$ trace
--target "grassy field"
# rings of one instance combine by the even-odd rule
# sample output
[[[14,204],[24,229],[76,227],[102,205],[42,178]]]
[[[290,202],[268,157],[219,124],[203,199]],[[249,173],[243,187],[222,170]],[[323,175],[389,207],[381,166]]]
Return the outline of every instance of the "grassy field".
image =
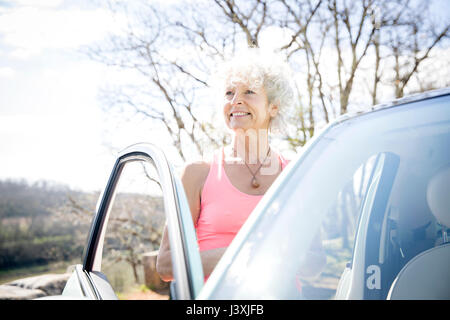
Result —
[[[130,287],[124,292],[117,293],[118,298],[121,300],[169,300],[169,288],[167,288],[156,290],[152,290],[148,288],[144,285],[137,285]]]

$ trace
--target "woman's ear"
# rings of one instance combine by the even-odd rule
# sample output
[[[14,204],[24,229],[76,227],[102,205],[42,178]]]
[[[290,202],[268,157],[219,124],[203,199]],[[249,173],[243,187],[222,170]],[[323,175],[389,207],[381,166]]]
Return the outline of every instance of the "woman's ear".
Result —
[[[278,111],[278,106],[274,104],[271,103],[269,106],[269,114],[271,117],[275,117],[277,115]]]

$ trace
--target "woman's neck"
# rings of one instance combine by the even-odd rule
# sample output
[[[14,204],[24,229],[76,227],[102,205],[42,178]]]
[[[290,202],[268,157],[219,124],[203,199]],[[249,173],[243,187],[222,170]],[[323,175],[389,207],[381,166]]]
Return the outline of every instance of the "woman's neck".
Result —
[[[231,144],[231,152],[230,156],[235,158],[241,161],[244,161],[248,164],[256,164],[264,162],[268,155],[270,150],[270,147],[268,137],[268,130],[262,129],[256,130],[250,129],[245,131],[241,130],[235,131],[235,135],[234,133]]]

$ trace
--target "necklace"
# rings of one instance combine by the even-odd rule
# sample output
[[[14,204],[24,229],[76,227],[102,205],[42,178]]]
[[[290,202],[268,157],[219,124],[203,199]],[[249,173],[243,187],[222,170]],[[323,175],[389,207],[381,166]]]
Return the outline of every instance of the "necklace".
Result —
[[[245,164],[247,168],[250,172],[253,178],[252,177],[251,184],[254,189],[255,187],[255,189],[259,187],[260,185],[257,179],[256,178],[256,174],[257,174],[264,163],[269,155],[270,151],[270,148],[269,148],[265,158],[264,159],[259,166],[257,170],[253,173],[252,171],[244,159],[244,164]]]

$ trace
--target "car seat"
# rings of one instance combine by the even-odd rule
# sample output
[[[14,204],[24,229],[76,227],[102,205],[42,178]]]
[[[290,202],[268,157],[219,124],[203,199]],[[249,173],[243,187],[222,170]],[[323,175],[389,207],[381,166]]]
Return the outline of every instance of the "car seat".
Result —
[[[450,225],[450,166],[447,166],[432,177],[429,182],[427,188],[427,202],[431,211],[439,223],[442,227],[442,244],[438,245],[419,254],[413,258],[403,267],[394,280],[387,295],[387,299],[394,300],[426,299],[441,300],[450,300],[450,243],[446,232]]]

